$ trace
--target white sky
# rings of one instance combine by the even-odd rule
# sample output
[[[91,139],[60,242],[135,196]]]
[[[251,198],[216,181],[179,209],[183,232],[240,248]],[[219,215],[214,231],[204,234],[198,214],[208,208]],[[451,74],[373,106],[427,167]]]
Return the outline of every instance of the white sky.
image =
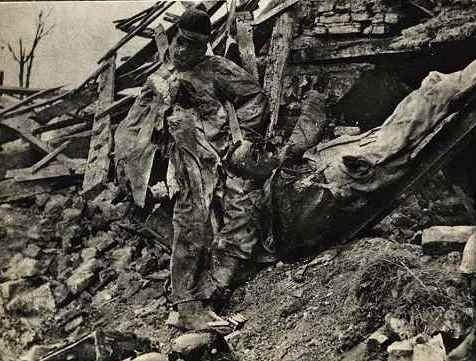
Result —
[[[48,37],[42,40],[37,49],[34,62],[30,86],[42,88],[60,85],[72,86],[79,83],[88,75],[97,68],[97,61],[110,48],[126,34],[116,28],[111,21],[129,17],[153,5],[158,0],[108,1],[57,1],[7,2],[0,0],[0,69],[5,72],[4,85],[18,86],[18,65],[14,60],[4,43],[12,43],[14,49],[18,49],[18,38],[22,38],[23,43],[30,47],[34,34],[38,14],[42,10],[46,13],[51,12],[47,23],[56,25]],[[120,50],[118,58],[132,55],[150,40],[135,38]],[[175,13],[184,9],[178,4],[174,4],[168,11]],[[212,19],[223,14],[225,8],[222,8]],[[263,8],[269,0],[262,0],[259,8]],[[169,23],[163,25],[169,27]]]
[[[0,39],[5,42],[10,42],[18,49],[18,37],[22,37],[24,43],[31,45],[36,19],[40,10],[51,11],[49,22],[56,25],[51,34],[41,42],[37,49],[36,58],[33,67],[31,83],[31,87],[48,87],[57,85],[78,83],[97,67],[97,60],[125,34],[114,27],[113,20],[128,17],[154,4],[157,1],[142,0],[140,1],[92,1],[30,2],[0,2]],[[8,50],[0,44],[0,69],[5,71],[5,85],[17,86],[18,66],[13,60]],[[146,43],[146,39],[133,40],[131,45],[125,48],[120,56],[131,55]]]

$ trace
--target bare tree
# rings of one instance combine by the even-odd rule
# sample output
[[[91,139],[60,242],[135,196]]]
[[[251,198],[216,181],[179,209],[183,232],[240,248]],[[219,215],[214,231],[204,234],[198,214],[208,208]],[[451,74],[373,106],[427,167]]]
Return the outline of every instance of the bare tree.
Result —
[[[51,10],[46,14],[41,10],[38,15],[35,33],[30,49],[28,50],[21,37],[18,40],[18,49],[14,49],[14,46],[10,43],[6,43],[6,45],[13,58],[19,64],[18,80],[19,86],[22,87],[29,88],[32,70],[35,57],[35,52],[41,40],[48,36],[54,27],[54,25],[47,27],[47,21],[50,14]]]

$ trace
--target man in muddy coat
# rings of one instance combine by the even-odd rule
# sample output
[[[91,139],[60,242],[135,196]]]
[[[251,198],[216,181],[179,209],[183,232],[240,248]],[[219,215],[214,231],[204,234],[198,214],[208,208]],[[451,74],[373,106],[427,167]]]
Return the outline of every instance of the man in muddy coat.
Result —
[[[255,79],[243,69],[223,57],[206,55],[211,29],[210,19],[204,11],[189,8],[179,19],[176,33],[170,45],[170,61],[164,63],[158,71],[150,76],[126,118],[118,127],[115,137],[116,170],[119,180],[127,180],[136,204],[144,208],[150,197],[150,189],[156,181],[154,173],[158,161],[168,158],[166,183],[169,196],[174,199],[173,227],[174,231],[171,261],[172,300],[177,306],[179,317],[173,324],[186,329],[202,328],[209,320],[209,308],[213,299],[221,297],[232,282],[240,266],[250,259],[258,245],[257,222],[253,212],[255,200],[260,191],[260,185],[231,169],[225,160],[234,149],[225,101],[233,105],[244,139],[252,143],[262,130],[267,101],[263,91]]]

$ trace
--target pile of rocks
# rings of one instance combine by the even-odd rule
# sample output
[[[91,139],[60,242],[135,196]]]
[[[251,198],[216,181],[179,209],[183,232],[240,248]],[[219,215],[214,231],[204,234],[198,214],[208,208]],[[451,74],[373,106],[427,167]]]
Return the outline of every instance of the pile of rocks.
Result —
[[[75,191],[37,197],[35,203],[23,208],[6,205],[0,206],[2,248],[0,282],[0,327],[3,333],[0,343],[0,355],[8,349],[17,354],[36,343],[44,343],[59,338],[72,341],[80,335],[92,331],[98,326],[107,326],[127,330],[132,322],[154,323],[166,318],[170,305],[166,297],[169,283],[169,264],[170,258],[166,243],[168,239],[155,239],[150,236],[143,236],[132,220],[134,211],[128,202],[113,204],[112,199],[115,190],[113,186],[88,204]]]

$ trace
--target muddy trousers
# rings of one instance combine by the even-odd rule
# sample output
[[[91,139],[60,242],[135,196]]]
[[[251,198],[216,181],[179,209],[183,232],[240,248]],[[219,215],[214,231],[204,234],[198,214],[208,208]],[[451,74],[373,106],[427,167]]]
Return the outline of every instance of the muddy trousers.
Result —
[[[223,221],[215,235],[213,231],[211,206],[213,194],[203,193],[203,178],[204,170],[189,154],[181,154],[181,179],[187,183],[181,183],[181,188],[175,204],[173,220],[174,234],[171,260],[172,300],[175,304],[189,301],[200,300],[208,300],[212,298],[217,289],[210,272],[211,258],[212,254],[219,256],[214,258],[219,261],[223,255],[244,259],[250,259],[254,249],[258,242],[254,204],[254,200],[259,193],[250,182],[228,172],[223,187]]]

